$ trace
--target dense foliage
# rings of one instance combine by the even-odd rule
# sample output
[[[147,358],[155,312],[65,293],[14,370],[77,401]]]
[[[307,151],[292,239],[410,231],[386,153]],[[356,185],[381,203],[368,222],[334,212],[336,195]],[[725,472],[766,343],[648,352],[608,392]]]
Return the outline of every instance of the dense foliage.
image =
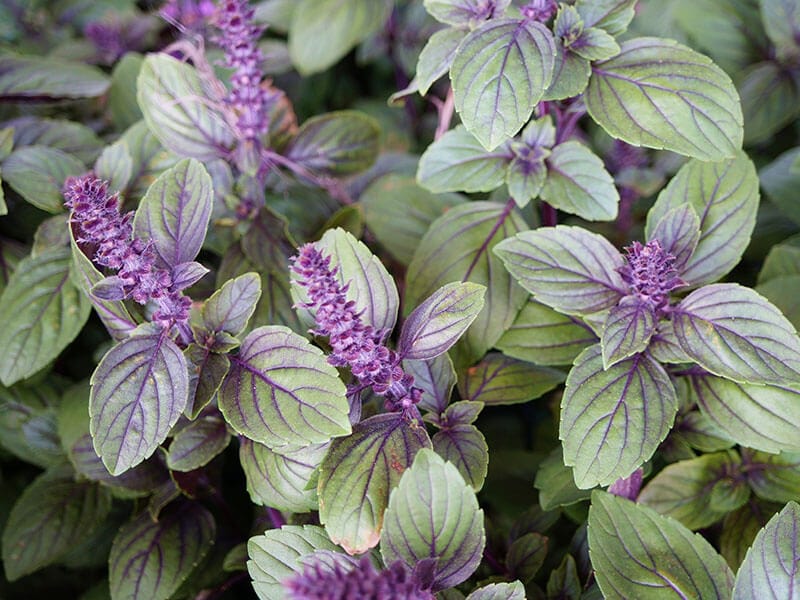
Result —
[[[626,598],[795,598],[800,590],[800,203],[800,0],[166,0],[1,0],[0,11],[0,524],[5,598],[155,599],[184,598],[487,600]]]

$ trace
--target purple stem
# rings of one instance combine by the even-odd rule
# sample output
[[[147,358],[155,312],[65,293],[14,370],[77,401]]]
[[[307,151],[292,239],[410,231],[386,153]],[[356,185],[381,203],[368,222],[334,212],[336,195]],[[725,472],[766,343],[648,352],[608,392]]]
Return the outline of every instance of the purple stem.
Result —
[[[269,516],[274,528],[279,529],[286,524],[286,521],[281,513],[276,509],[271,507],[267,507],[267,512]]]

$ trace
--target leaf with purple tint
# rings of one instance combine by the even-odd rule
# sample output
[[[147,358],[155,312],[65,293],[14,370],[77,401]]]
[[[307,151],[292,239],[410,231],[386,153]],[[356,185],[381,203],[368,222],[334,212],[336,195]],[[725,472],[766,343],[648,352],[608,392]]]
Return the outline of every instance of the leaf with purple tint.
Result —
[[[591,560],[603,597],[613,600],[629,598],[693,598],[729,600],[735,578],[725,561],[705,539],[671,518],[660,515],[652,509],[623,498],[597,490],[593,494],[588,520],[588,541]]]
[[[552,79],[542,98],[543,101],[561,100],[582,94],[588,85],[591,74],[590,62],[564,48],[561,43],[557,43]]]
[[[187,403],[189,379],[186,361],[179,348],[163,331],[149,334],[133,336],[114,346],[104,357],[93,373],[89,410],[90,414],[90,429],[95,449],[112,475],[117,475],[138,464],[151,455],[167,436],[172,426],[176,423]]]
[[[572,505],[589,498],[590,491],[580,489],[576,487],[572,469],[564,464],[562,447],[558,446],[545,458],[540,462],[536,474],[534,485],[539,492],[539,504],[543,510],[550,511],[559,507]]]
[[[7,580],[12,581],[57,561],[73,547],[88,537],[95,528],[105,519],[111,508],[111,496],[108,491],[91,482],[78,482],[69,468],[65,469],[56,467],[37,477],[18,497],[8,516],[2,536],[2,557]]]
[[[522,583],[518,580],[510,583],[497,583],[488,585],[475,590],[467,596],[467,600],[525,600],[525,590]]]
[[[231,368],[219,391],[218,405],[228,423],[239,433],[275,449],[285,446],[304,446],[315,443],[327,442],[332,437],[350,434],[349,407],[345,394],[345,388],[335,368],[329,364],[321,351],[299,335],[284,327],[270,326],[257,328],[245,338],[238,354],[230,356]]]
[[[679,274],[683,273],[697,246],[700,239],[700,219],[691,204],[686,202],[663,212],[660,218],[651,229],[647,241],[657,240],[665,251],[675,257],[674,267]]]
[[[211,331],[224,331],[235,336],[240,334],[245,328],[255,309],[261,294],[261,282],[257,273],[247,273],[228,281],[207,300],[202,309],[203,324]]]
[[[56,358],[80,332],[89,316],[90,306],[88,299],[73,283],[70,276],[70,251],[65,248],[54,248],[33,257],[27,257],[20,262],[0,297],[0,323],[4,323],[0,330],[0,380],[5,386],[9,386],[38,372]]]
[[[585,97],[586,106],[591,117],[612,136],[633,145],[668,150],[703,160],[722,160],[734,156],[742,146],[743,120],[738,94],[730,77],[705,56],[672,40],[642,36],[622,43],[620,54],[609,60],[593,63],[593,72]]]
[[[189,393],[185,414],[192,419],[196,418],[200,413],[211,401],[217,393],[230,369],[230,360],[226,354],[220,354],[191,343],[184,351],[189,368]]]
[[[540,302],[561,312],[580,315],[590,314],[615,306],[626,292],[627,287],[617,271],[626,263],[622,256],[604,237],[577,227],[559,226],[523,232],[499,244],[495,252],[502,260],[513,277]]]
[[[575,6],[582,19],[584,27],[600,27],[615,36],[624,33],[635,14],[635,7],[637,0],[577,0]]]
[[[489,455],[487,443],[482,433],[472,424],[456,422],[448,425],[433,436],[432,441],[433,447],[437,454],[454,465],[467,483],[477,492],[482,488],[488,471]]]
[[[466,33],[462,28],[448,27],[435,32],[429,39],[419,54],[414,81],[417,83],[419,93],[424,96],[433,84],[449,71],[461,40],[465,37]]]
[[[301,449],[280,454],[263,445],[241,437],[239,457],[247,482],[247,489],[253,503],[295,513],[305,513],[319,508],[316,490],[307,488],[328,449],[328,444],[314,444]]]
[[[128,149],[127,145],[123,139],[118,141],[106,147],[97,159],[92,170],[98,178],[108,182],[109,190],[114,191],[122,191],[126,190],[131,181],[133,173],[133,160]]]
[[[676,392],[668,375],[661,365],[646,354],[638,354],[604,370],[601,348],[599,344],[586,349],[577,359],[567,378],[565,391],[562,399],[559,436],[563,443],[565,464],[574,467],[574,476],[577,486],[582,489],[614,483],[617,479],[628,476],[650,458],[671,429],[678,407]]]
[[[63,184],[67,177],[81,175],[86,169],[85,165],[75,157],[61,150],[45,146],[33,145],[19,148],[12,152],[10,156],[2,161],[2,175],[5,182],[28,202],[40,209],[52,213],[58,213],[64,210],[63,197],[61,193]]]
[[[467,130],[474,135],[486,149],[492,150],[516,134],[529,119],[535,106],[550,83],[556,50],[552,34],[545,26],[532,20],[521,21],[501,18],[488,20],[468,34],[458,47],[450,72],[456,109]]]
[[[445,353],[430,360],[404,360],[402,364],[405,372],[415,377],[414,385],[424,391],[418,405],[420,409],[431,411],[437,415],[444,412],[450,400],[452,390],[456,382],[456,373],[449,355]]]
[[[479,508],[475,493],[452,464],[447,462],[432,450],[422,449],[417,454],[411,466],[403,475],[391,494],[385,516],[380,548],[382,557],[387,564],[400,560],[411,568],[424,559],[436,559],[433,590],[441,590],[463,583],[475,570],[481,561],[485,540],[483,513]]]
[[[530,582],[542,566],[547,554],[548,546],[548,538],[532,531],[523,535],[512,542],[507,551],[505,562],[509,575],[525,583]]]
[[[757,535],[737,574],[733,594],[733,600],[745,600],[756,598],[767,600],[781,600],[789,598],[796,599],[800,584],[800,548],[798,544],[800,525],[800,505],[794,501],[790,501],[779,514],[775,515]]]
[[[563,371],[551,368],[538,366],[511,358],[495,352],[490,352],[478,364],[467,369],[464,375],[459,381],[459,389],[463,398],[467,400],[483,402],[486,406],[523,403],[540,397],[564,381]]]
[[[96,67],[70,61],[65,61],[53,56],[39,56],[19,55],[6,51],[0,58],[0,100],[5,102],[14,101],[50,101],[62,99],[95,98],[105,93],[110,84],[109,77]]]
[[[288,229],[288,219],[275,212],[269,207],[264,206],[251,222],[241,241],[241,249],[246,257],[261,271],[270,270],[285,272],[289,257],[294,254],[296,245]]]
[[[624,297],[617,306],[611,309],[604,325],[601,340],[604,368],[608,368],[620,361],[646,349],[656,329],[656,315],[652,304],[635,295]]]
[[[226,449],[230,439],[225,423],[220,417],[210,416],[196,420],[178,432],[174,437],[169,448],[166,461],[169,468],[175,471],[192,471],[205,465]]]
[[[334,439],[320,468],[318,491],[320,502],[320,519],[332,541],[341,545],[350,554],[363,553],[378,544],[390,493],[421,448],[432,446],[424,427],[417,421],[405,421],[399,413],[388,413],[371,417],[355,425],[351,436]]]
[[[699,218],[700,235],[696,248],[680,274],[683,279],[693,286],[714,282],[730,271],[739,261],[750,240],[755,224],[759,201],[759,181],[753,162],[743,153],[739,153],[736,158],[714,163],[693,160],[685,164],[660,194],[657,201],[648,214],[646,230],[647,239],[657,239],[655,232],[658,225],[672,209],[689,204]]]
[[[487,287],[484,307],[466,333],[451,351],[455,353],[453,361],[468,365],[479,359],[497,340],[512,323],[527,297],[525,291],[515,284],[491,250],[502,240],[529,227],[510,203],[504,204],[474,201],[453,207],[433,223],[419,245],[406,274],[406,290],[405,307],[414,307],[444,284],[454,281],[470,281]]]
[[[497,18],[501,17],[509,5],[511,0],[489,0],[488,2],[480,0],[424,0],[424,6],[426,10],[433,18],[442,23],[461,28],[473,28],[476,24],[489,18]]]
[[[171,269],[182,263],[193,261],[199,252],[205,239],[213,205],[214,192],[211,178],[201,163],[193,159],[184,159],[161,175],[149,188],[137,209],[134,221],[134,235],[144,240],[152,240],[156,254],[162,266]]]
[[[183,290],[192,286],[211,271],[199,263],[194,261],[176,264],[172,270],[172,289],[177,290]]]
[[[403,358],[418,360],[432,359],[444,353],[460,338],[475,319],[484,306],[485,286],[473,283],[452,282],[440,288],[414,309],[404,322],[398,344],[398,354]]]
[[[703,287],[690,294],[675,308],[672,319],[676,336],[681,347],[694,361],[712,373],[742,383],[769,384],[800,384],[800,340],[794,328],[776,307],[755,291],[736,284],[715,284]]]
[[[167,600],[176,592],[181,584],[211,549],[215,539],[216,527],[213,516],[199,502],[187,502],[171,505],[161,512],[156,523],[146,511],[121,529],[114,540],[109,559],[109,577],[112,600],[132,599]]]
[[[800,390],[790,387],[767,385],[748,385],[709,375],[690,378],[694,397],[703,414],[730,439],[744,446],[763,451],[776,453],[783,451],[800,452]]]

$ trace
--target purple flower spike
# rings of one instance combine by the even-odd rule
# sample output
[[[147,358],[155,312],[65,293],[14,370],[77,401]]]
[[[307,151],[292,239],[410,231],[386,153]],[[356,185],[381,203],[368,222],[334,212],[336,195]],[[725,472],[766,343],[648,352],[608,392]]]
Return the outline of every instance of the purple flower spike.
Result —
[[[679,276],[674,266],[676,258],[664,249],[658,240],[653,240],[643,245],[637,241],[625,249],[627,254],[627,265],[619,269],[620,274],[625,282],[629,284],[637,296],[648,302],[658,311],[663,309],[669,303],[669,295],[672,290],[687,285]]]
[[[557,11],[557,4],[555,0],[531,0],[529,3],[521,8],[521,12],[527,19],[542,22],[547,22]]]
[[[316,328],[314,334],[328,337],[333,350],[328,360],[333,366],[348,366],[356,378],[364,385],[371,386],[376,393],[386,397],[388,410],[407,411],[417,404],[422,394],[420,389],[413,387],[414,377],[402,371],[399,355],[382,344],[382,334],[369,325],[363,323],[353,301],[346,299],[347,285],[341,286],[336,278],[337,268],[330,268],[330,256],[324,256],[313,243],[302,246],[292,263],[292,270],[299,275],[298,284],[305,287],[310,300],[304,307],[316,310]]]
[[[338,563],[331,567],[326,565],[320,566],[310,565],[300,574],[286,581],[284,585],[291,600],[348,600],[352,599],[369,600],[385,600],[391,598],[409,600],[434,600],[435,596],[430,590],[424,588],[414,575],[399,560],[380,572],[376,570],[368,557],[363,557],[353,569],[348,571],[346,567]]]
[[[619,479],[608,488],[609,493],[635,501],[639,494],[643,479],[643,471],[640,467],[628,477]]]

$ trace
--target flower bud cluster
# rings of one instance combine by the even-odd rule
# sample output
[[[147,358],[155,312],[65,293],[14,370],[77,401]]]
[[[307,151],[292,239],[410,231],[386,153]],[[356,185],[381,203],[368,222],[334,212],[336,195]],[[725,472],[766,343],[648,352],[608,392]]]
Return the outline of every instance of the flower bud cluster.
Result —
[[[671,290],[687,285],[679,276],[675,265],[675,257],[664,249],[658,240],[652,240],[643,245],[637,240],[625,249],[627,264],[619,269],[619,273],[624,281],[630,285],[635,295],[651,304],[656,311],[664,309],[668,304]]]

